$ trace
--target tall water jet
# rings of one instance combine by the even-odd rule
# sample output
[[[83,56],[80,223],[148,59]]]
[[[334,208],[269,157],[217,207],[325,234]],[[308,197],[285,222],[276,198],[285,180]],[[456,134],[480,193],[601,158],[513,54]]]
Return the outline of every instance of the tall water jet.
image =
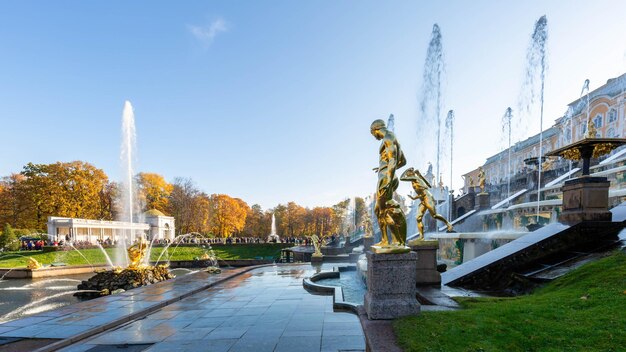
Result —
[[[440,175],[441,133],[442,83],[442,77],[445,70],[441,31],[438,25],[434,23],[424,65],[420,103],[420,113],[418,121],[417,136],[417,140],[420,141],[417,160],[422,160],[425,162],[432,159],[435,153],[436,166],[435,175]],[[426,164],[417,166],[422,169],[426,169]],[[432,147],[436,147],[435,151]]]
[[[541,196],[541,184],[543,145],[543,121],[544,99],[545,76],[547,67],[546,52],[546,46],[548,37],[547,24],[547,19],[545,14],[536,21],[526,57],[526,67],[525,78],[520,101],[521,109],[530,115],[537,100],[540,106],[539,145],[538,155],[539,159],[538,167],[536,221],[539,222],[539,215]]]
[[[511,129],[513,113],[512,112],[512,108],[508,107],[505,112],[502,119],[502,126],[503,132],[505,132],[508,137],[508,150],[507,173],[507,200],[510,196],[510,189],[511,167],[511,141],[512,127]]]
[[[356,232],[356,218],[357,214],[356,209],[356,198],[354,197],[349,198],[347,206],[345,210],[344,219],[344,225],[345,231],[344,231],[347,236],[350,236]]]
[[[277,234],[276,221],[275,215],[273,212],[272,214],[271,229],[271,233],[268,235],[267,242],[278,242],[280,238],[279,237]]]
[[[589,87],[590,81],[591,80],[587,79],[584,81],[583,88],[582,86],[580,97],[582,98],[583,95],[586,96],[585,102],[586,106],[586,129],[589,125],[591,119],[590,114],[590,106]],[[583,136],[585,135],[581,136],[581,139],[585,137]]]
[[[453,110],[449,110],[446,120],[445,124],[447,133],[445,133],[449,136],[450,142],[450,170],[449,189],[453,192],[453,157],[454,125],[455,115]],[[448,206],[448,211],[447,218],[450,219],[453,217],[451,215],[452,209],[451,203]],[[450,202],[450,197],[448,197],[448,202]]]
[[[131,228],[134,221],[136,203],[136,189],[134,179],[134,170],[133,166],[136,160],[136,135],[134,113],[132,105],[129,101],[125,101],[122,117],[122,136],[120,157],[123,175],[121,197],[120,206],[121,204],[120,220],[131,223]],[[131,229],[129,234],[124,234],[118,246],[117,261],[121,258],[126,258],[125,267],[129,264],[126,250],[128,242],[133,241],[133,230]]]

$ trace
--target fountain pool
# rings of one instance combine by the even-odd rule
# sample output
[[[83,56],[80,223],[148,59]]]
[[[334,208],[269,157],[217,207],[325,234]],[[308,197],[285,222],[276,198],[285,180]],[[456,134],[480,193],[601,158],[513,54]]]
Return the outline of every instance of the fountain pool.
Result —
[[[348,270],[346,271],[341,271],[339,278],[329,278],[316,281],[316,283],[320,285],[340,287],[343,288],[344,301],[358,305],[362,305],[364,300],[364,296],[367,291],[367,289],[361,277],[361,273],[356,270]]]
[[[74,297],[71,293],[76,292],[76,285],[92,276],[93,273],[85,274],[61,276],[50,279],[20,279],[4,280],[0,281],[0,323],[7,321],[25,317],[35,314],[69,305],[81,301],[78,297]],[[28,309],[22,309],[28,305]]]

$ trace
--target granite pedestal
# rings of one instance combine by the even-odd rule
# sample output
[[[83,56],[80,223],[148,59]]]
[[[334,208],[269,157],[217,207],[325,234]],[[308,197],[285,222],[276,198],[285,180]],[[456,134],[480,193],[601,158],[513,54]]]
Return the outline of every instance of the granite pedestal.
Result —
[[[441,276],[437,269],[437,251],[439,247],[439,244],[437,240],[415,240],[409,242],[409,246],[413,252],[417,253],[416,278],[416,285],[441,285]]]
[[[370,247],[374,244],[374,236],[364,236],[363,239],[363,247],[364,245],[363,251],[365,252],[370,251]]]
[[[478,208],[478,210],[481,210],[490,208],[490,197],[489,193],[484,192],[486,193],[478,193],[476,196],[476,204]]]
[[[563,201],[562,212],[559,216],[559,222],[566,224],[571,225],[584,221],[612,221],[612,215],[608,208],[608,199],[610,182],[604,177],[596,177],[585,176],[566,181],[562,188],[563,194]]]
[[[368,262],[367,273],[367,291],[364,301],[364,305],[368,318],[372,320],[394,319],[403,316],[420,314],[420,306],[416,298],[416,270],[417,254],[412,252],[397,254],[378,254],[368,251],[366,254]]]

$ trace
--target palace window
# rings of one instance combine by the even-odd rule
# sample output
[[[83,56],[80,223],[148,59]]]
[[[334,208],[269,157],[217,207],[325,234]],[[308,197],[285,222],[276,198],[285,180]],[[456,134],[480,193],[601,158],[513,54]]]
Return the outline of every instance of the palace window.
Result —
[[[611,138],[615,138],[616,136],[615,129],[613,128],[609,128],[607,131],[607,137]]]
[[[596,128],[599,128],[603,126],[603,116],[600,114],[598,114],[594,119],[593,121]]]
[[[617,111],[615,109],[611,109],[609,112],[608,118],[608,122],[611,123],[617,121]]]

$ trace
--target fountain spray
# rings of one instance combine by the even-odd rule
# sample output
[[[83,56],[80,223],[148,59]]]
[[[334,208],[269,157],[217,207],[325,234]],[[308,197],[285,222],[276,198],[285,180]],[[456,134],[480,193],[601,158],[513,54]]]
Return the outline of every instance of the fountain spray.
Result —
[[[545,15],[539,18],[535,23],[530,45],[528,49],[526,57],[527,61],[526,66],[526,73],[522,91],[522,100],[520,104],[525,111],[529,114],[538,94],[540,106],[540,131],[539,135],[538,166],[537,199],[536,216],[537,224],[539,221],[539,215],[541,196],[541,183],[542,165],[543,143],[543,120],[544,102],[545,78],[547,62],[546,61],[546,46],[548,37],[547,24],[547,19]],[[539,87],[537,87],[537,80],[539,80]]]
[[[446,119],[445,124],[446,128],[449,133],[450,141],[450,184],[449,188],[452,192],[453,188],[453,152],[454,130],[454,125],[455,115],[453,110],[449,110]],[[450,195],[446,195],[448,196],[448,219],[452,219],[452,208],[450,200]]]
[[[432,151],[429,147],[429,143],[433,138],[432,133],[436,130],[436,169],[435,175],[440,175],[441,130],[442,80],[442,76],[445,69],[443,56],[442,39],[440,27],[434,23],[424,65],[423,78],[421,93],[420,110],[420,121],[417,132],[417,139],[425,142],[421,144],[418,153],[422,155],[418,160],[432,160]]]
[[[129,237],[125,233],[122,240],[123,246],[118,246],[118,260],[122,257],[126,258],[125,266],[128,266],[129,262],[127,251],[127,241],[132,240],[132,235],[133,231],[132,227],[134,216],[134,208],[136,204],[135,200],[136,194],[135,190],[133,165],[136,157],[135,153],[136,147],[136,133],[133,107],[129,101],[125,101],[122,116],[122,140],[120,157],[121,161],[123,174],[121,207],[122,209],[121,216],[121,220],[129,222],[131,227]],[[119,253],[121,250],[124,253]]]
[[[511,136],[512,128],[511,130],[512,114],[512,108],[508,106],[503,117],[503,122],[502,126],[503,130],[506,130],[508,137],[508,152],[507,173],[507,200],[510,196],[510,189],[511,167]]]
[[[587,117],[586,121],[587,125],[585,126],[589,126],[590,120],[590,106],[589,101],[590,103],[589,94],[589,88],[590,80],[586,79],[581,90],[581,94],[580,96],[586,95],[586,113]],[[584,138],[584,135],[580,137]]]

